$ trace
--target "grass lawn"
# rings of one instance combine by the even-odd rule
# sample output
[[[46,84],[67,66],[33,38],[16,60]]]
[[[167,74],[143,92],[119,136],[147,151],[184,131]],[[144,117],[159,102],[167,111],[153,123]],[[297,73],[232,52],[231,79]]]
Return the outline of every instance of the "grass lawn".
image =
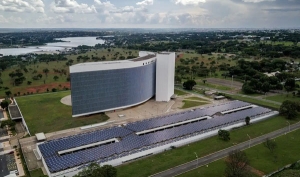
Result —
[[[194,107],[204,105],[209,103],[207,102],[203,102],[193,101],[187,100],[183,100],[184,104],[181,109],[184,109]]]
[[[37,170],[30,171],[30,176],[33,177],[43,177],[48,175],[44,175],[41,169],[37,169]]]
[[[189,93],[179,90],[175,89],[174,92],[174,94],[177,94],[178,96],[187,95]]]
[[[108,117],[105,115],[98,114],[86,117],[72,118],[71,111],[71,106],[64,105],[60,102],[61,98],[66,97],[64,96],[70,95],[70,90],[65,92],[60,92],[45,94],[36,95],[20,97],[16,98],[17,102],[24,117],[29,128],[31,134],[42,132],[46,133],[77,127],[97,123],[102,122],[108,120]]]
[[[226,167],[224,160],[225,159],[222,159],[218,160],[209,164],[207,168],[207,166],[203,166],[196,169],[180,175],[178,177],[213,177],[222,177],[224,176],[224,172]]]
[[[289,94],[287,98],[287,94],[282,94],[274,96],[266,97],[267,100],[273,100],[271,101],[281,102],[281,103],[285,101],[286,100],[296,101],[300,101],[300,97],[294,96],[290,93]]]
[[[288,170],[285,170],[276,174],[276,175],[273,176],[275,177],[299,177],[300,175],[300,170],[286,169]]]
[[[258,105],[267,107],[278,110],[280,107],[280,105],[272,103],[266,102],[262,99],[254,99],[247,97],[240,96],[234,95],[228,95],[233,99],[239,100],[251,103]]]
[[[272,172],[288,164],[294,163],[300,159],[299,147],[300,141],[300,130],[297,130],[292,132],[285,135],[279,137],[275,139],[277,146],[273,154],[262,144],[256,146],[252,148],[245,151],[251,163],[251,166],[262,171],[267,174]]]
[[[232,88],[226,86],[220,85],[211,84],[206,82],[204,85],[203,81],[198,81],[197,84],[197,86],[201,86],[208,87],[214,89],[223,90],[227,91],[225,90],[232,90]]]
[[[190,100],[203,101],[207,102],[208,100],[197,97],[187,97],[189,98],[184,98]]]
[[[162,171],[190,161],[195,159],[195,155],[193,152],[197,153],[199,157],[202,157],[209,154],[229,147],[234,144],[243,142],[248,140],[247,133],[253,138],[257,137],[270,132],[281,128],[286,127],[286,119],[280,116],[277,116],[270,119],[245,127],[231,131],[231,140],[228,142],[222,141],[216,136],[197,142],[190,144],[186,146],[180,147],[155,155],[149,157],[144,159],[138,160],[128,164],[119,166],[117,167],[118,173],[118,177],[135,177],[133,176],[145,177]],[[298,120],[290,122],[292,123],[297,123]],[[138,169],[148,169],[146,170],[136,170]]]
[[[277,145],[273,155],[262,143],[249,149],[245,150],[247,156],[250,162],[250,166],[263,172],[266,174],[273,172],[280,168],[284,167],[286,165],[294,163],[300,159],[299,147],[300,141],[300,130],[295,131],[279,137],[274,139]],[[218,176],[222,177],[224,173],[225,167],[226,169],[224,159],[222,159],[211,163],[210,163],[208,168],[204,166],[180,175],[180,177],[197,176],[213,176],[218,177]],[[284,177],[296,176],[300,174],[300,170],[286,170],[275,176],[278,177]]]
[[[224,177],[225,170],[226,168],[225,159],[222,159],[218,160],[209,164],[207,165],[209,166],[202,166],[194,170],[192,170],[186,173],[184,173],[178,176],[179,177]],[[252,173],[251,173],[249,177],[257,177],[257,175]]]

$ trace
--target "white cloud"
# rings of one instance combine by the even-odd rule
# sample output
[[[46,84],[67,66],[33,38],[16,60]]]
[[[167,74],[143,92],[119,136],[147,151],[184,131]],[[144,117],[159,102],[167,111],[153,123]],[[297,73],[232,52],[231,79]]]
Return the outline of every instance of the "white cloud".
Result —
[[[76,0],[55,0],[51,5],[51,10],[56,13],[79,13],[84,14],[93,13],[97,13],[95,6],[93,5],[89,6],[88,4],[81,3],[80,5]]]
[[[8,12],[33,12],[44,13],[44,4],[42,0],[1,0],[0,3],[0,10]]]
[[[273,1],[277,1],[275,0],[243,0],[244,2],[255,3],[263,2],[267,1],[272,2]]]
[[[145,1],[137,2],[136,5],[143,6],[153,5],[154,1],[152,0],[143,0]]]
[[[207,1],[205,0],[175,0],[175,4],[188,5],[198,5],[200,3],[204,3]]]
[[[8,20],[2,15],[0,15],[0,23],[8,23]]]

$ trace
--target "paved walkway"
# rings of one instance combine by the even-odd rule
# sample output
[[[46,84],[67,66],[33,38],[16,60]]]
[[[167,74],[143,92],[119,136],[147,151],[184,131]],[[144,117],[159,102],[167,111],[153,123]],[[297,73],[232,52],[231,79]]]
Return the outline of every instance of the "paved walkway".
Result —
[[[153,175],[150,177],[167,177],[176,176],[186,172],[190,171],[199,167],[210,163],[219,159],[221,159],[227,156],[228,156],[229,152],[230,152],[237,149],[243,150],[248,148],[262,143],[268,138],[272,139],[282,135],[286,134],[288,130],[288,127],[286,127],[270,133],[264,135],[253,139],[251,141],[247,141],[234,146],[228,148],[203,157],[198,159],[198,163],[197,160],[191,161],[186,163],[167,170]],[[292,131],[296,130],[300,128],[300,122],[297,123],[290,126],[290,130]]]

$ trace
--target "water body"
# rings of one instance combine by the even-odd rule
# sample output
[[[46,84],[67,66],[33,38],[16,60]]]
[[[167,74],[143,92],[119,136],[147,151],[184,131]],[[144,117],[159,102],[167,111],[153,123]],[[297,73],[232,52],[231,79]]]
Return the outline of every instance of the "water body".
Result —
[[[105,41],[103,40],[96,39],[96,37],[70,37],[66,38],[57,38],[57,40],[60,40],[65,41],[67,42],[63,42],[47,43],[46,45],[40,46],[32,46],[24,48],[10,48],[0,49],[0,54],[3,54],[4,56],[11,55],[17,55],[29,53],[40,52],[47,52],[60,51],[68,49],[68,48],[77,47],[80,45],[94,46],[97,44],[104,44]]]

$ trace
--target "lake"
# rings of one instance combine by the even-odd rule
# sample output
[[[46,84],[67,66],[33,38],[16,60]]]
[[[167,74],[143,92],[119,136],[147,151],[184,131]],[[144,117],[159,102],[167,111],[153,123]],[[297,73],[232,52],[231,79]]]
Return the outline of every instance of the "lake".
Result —
[[[80,45],[94,46],[97,44],[104,44],[105,41],[103,40],[97,40],[96,37],[69,37],[67,38],[57,38],[57,40],[61,40],[66,41],[68,42],[63,42],[47,43],[46,45],[40,46],[32,46],[24,48],[10,48],[0,49],[0,54],[3,54],[4,56],[11,55],[17,55],[29,53],[47,51],[51,52],[54,51],[60,51],[64,50],[68,48],[77,47]]]

